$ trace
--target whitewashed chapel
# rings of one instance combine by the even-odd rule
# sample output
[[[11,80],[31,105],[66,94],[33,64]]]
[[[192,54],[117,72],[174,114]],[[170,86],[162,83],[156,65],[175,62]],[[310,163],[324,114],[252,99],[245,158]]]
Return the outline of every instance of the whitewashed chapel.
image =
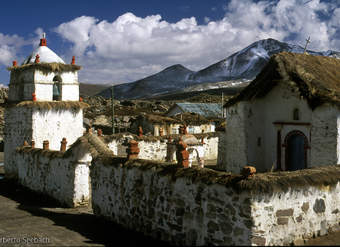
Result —
[[[28,142],[35,141],[35,147],[42,148],[44,141],[49,140],[49,150],[59,150],[62,138],[66,138],[69,146],[75,142],[79,137],[83,135],[83,113],[82,109],[85,104],[79,101],[79,94],[78,71],[81,67],[75,64],[75,60],[73,56],[71,64],[66,64],[60,57],[47,47],[47,43],[45,35],[40,41],[39,47],[33,51],[31,55],[19,66],[15,60],[13,66],[8,68],[10,72],[9,95],[8,99],[10,106],[6,108],[5,115],[5,148],[4,152],[5,156],[5,162],[6,176],[16,175],[17,171],[17,165],[11,160],[12,154],[18,146],[22,146],[25,140]]]
[[[225,148],[221,164],[226,170],[238,173],[242,167],[248,164],[256,167],[257,171],[280,170],[296,170],[311,167],[335,164],[340,164],[340,113],[339,109],[340,97],[340,60],[333,58],[300,54],[296,54],[284,52],[273,56],[267,65],[252,83],[239,94],[225,104],[226,118]]]

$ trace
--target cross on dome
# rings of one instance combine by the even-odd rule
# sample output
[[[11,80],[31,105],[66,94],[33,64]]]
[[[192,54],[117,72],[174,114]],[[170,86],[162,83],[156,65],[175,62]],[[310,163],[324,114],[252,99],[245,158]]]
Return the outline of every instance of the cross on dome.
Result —
[[[43,33],[42,35],[42,39],[40,39],[40,46],[47,46],[46,33]]]
[[[43,33],[41,38],[40,41],[39,47],[38,47],[33,51],[31,55],[27,57],[23,63],[24,64],[31,64],[35,63],[36,55],[39,54],[41,63],[60,63],[65,64],[65,62],[55,53],[50,49],[47,46],[46,33]]]

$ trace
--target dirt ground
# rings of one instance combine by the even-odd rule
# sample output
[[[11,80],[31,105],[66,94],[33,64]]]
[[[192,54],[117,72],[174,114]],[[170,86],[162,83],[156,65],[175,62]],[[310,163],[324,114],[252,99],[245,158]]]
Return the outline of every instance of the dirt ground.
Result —
[[[53,200],[29,191],[3,178],[0,182],[0,246],[102,246],[124,246],[164,246],[166,243],[154,240],[134,231],[128,230],[104,219],[95,216],[90,209],[86,207],[78,208],[61,208],[59,204]]]

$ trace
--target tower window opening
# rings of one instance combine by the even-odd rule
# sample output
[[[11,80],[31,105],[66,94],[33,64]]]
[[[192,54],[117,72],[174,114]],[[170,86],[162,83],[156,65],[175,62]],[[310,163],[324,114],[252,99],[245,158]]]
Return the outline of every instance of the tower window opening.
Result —
[[[58,101],[62,100],[61,99],[61,86],[62,78],[58,75],[56,75],[53,79],[53,100]]]
[[[295,108],[293,112],[293,120],[299,120],[300,118],[299,109]]]

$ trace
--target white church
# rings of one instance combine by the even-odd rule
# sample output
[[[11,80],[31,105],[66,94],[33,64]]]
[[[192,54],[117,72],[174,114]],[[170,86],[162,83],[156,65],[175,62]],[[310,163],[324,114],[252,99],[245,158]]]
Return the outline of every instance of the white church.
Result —
[[[83,108],[87,106],[84,102],[79,102],[79,92],[78,71],[81,67],[75,64],[75,59],[73,56],[71,64],[67,64],[55,53],[47,47],[47,42],[44,34],[39,46],[34,50],[20,66],[14,61],[13,66],[8,68],[10,72],[9,94],[8,101],[10,106],[6,108],[5,115],[5,132],[4,141],[5,143],[4,154],[6,177],[16,176],[17,172],[17,167],[15,163],[12,159],[12,154],[18,146],[22,146],[25,141],[29,143],[34,142],[35,147],[42,148],[44,141],[49,141],[49,150],[59,150],[62,139],[66,138],[68,146],[75,142],[79,137],[83,135]]]
[[[297,170],[311,167],[338,164],[340,163],[340,60],[335,58],[283,52],[272,57],[267,65],[251,84],[225,104],[226,121],[225,144],[221,153],[220,165],[224,169],[238,174],[241,168],[247,165],[255,166],[258,171],[283,170]]]

